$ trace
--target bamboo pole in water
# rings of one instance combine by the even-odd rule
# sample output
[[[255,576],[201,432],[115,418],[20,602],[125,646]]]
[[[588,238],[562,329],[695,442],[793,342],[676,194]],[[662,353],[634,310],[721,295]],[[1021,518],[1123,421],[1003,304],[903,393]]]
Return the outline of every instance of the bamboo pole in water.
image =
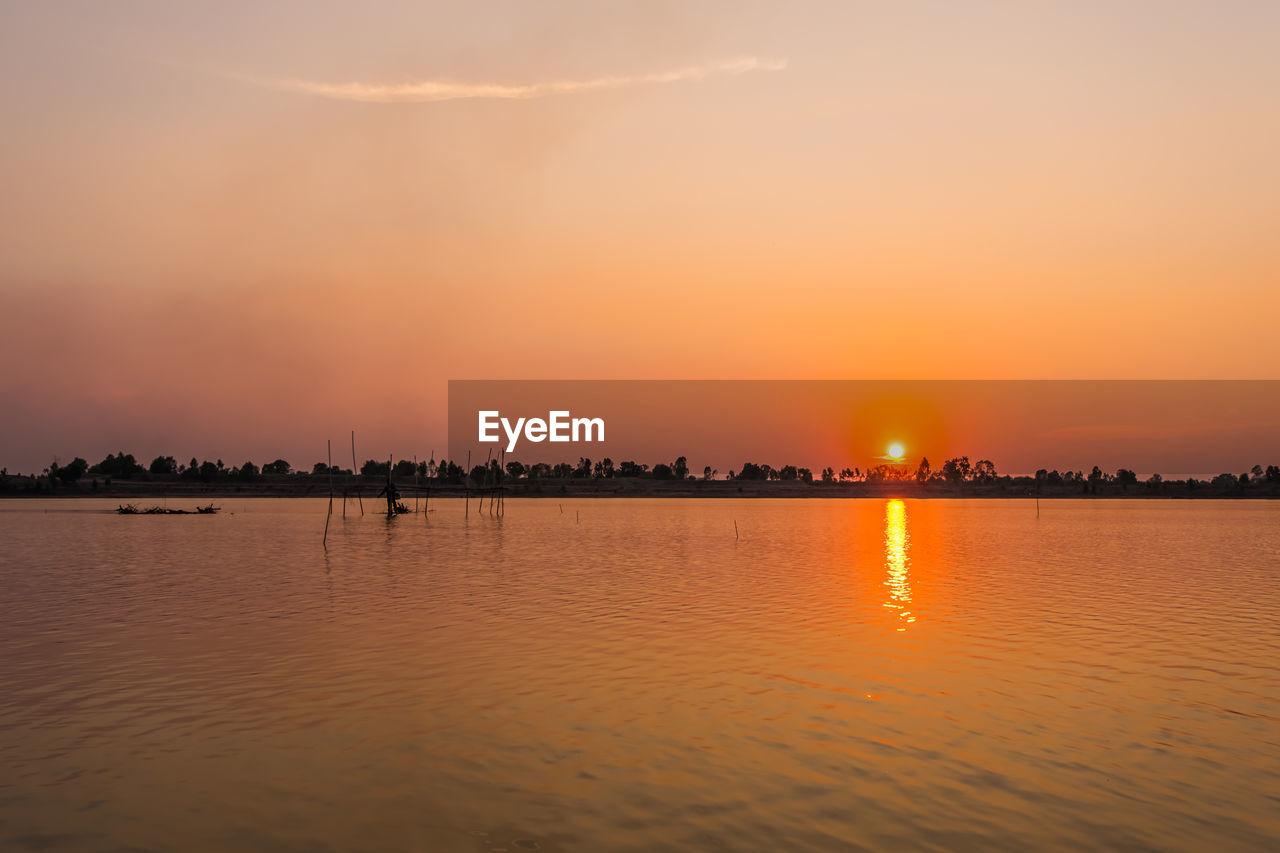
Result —
[[[467,469],[464,473],[464,499],[466,503],[465,517],[469,519],[469,485],[470,469],[471,453],[468,449],[467,460]]]
[[[396,500],[394,496],[395,492],[392,477],[392,455],[388,456],[387,471],[386,494],[388,506],[387,517],[392,519],[395,515],[395,508]]]
[[[327,440],[328,454],[328,462],[329,496],[328,509],[322,541],[322,545],[327,551],[327,532],[332,512],[333,496],[332,460],[331,440]]]
[[[492,517],[493,514],[493,493],[490,485],[491,473],[490,464],[492,456],[492,448],[489,448],[487,453],[485,467],[485,478],[484,482],[485,490],[489,492],[489,512]],[[483,507],[483,496],[481,506]]]
[[[354,437],[354,429],[351,432],[351,445],[353,464],[352,472],[358,471],[356,460],[356,455]],[[358,490],[357,491],[357,495],[361,512],[362,518],[364,514],[362,499]]]

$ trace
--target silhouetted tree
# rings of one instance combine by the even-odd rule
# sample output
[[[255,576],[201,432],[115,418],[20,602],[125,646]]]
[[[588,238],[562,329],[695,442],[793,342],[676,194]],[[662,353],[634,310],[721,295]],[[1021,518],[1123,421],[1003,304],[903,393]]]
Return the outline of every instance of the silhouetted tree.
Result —
[[[931,467],[928,458],[923,456],[915,474],[915,478],[919,484],[927,483],[931,475]]]
[[[257,466],[250,461],[246,461],[242,466],[236,470],[236,476],[240,479],[246,481],[251,481],[257,478],[259,473]]]
[[[177,463],[173,456],[157,456],[151,462],[148,470],[152,474],[162,475],[173,474],[177,472]]]
[[[103,460],[89,469],[92,473],[128,479],[136,474],[140,474],[145,472],[142,466],[138,464],[132,454],[125,454],[121,451],[118,455],[110,454]]]
[[[1228,473],[1223,473],[1214,478],[1212,485],[1217,488],[1222,489],[1235,489],[1240,485],[1239,480],[1236,475]]]
[[[1117,471],[1116,478],[1116,482],[1120,484],[1123,491],[1127,492],[1128,485],[1137,484],[1137,477],[1135,472],[1131,470],[1122,468]]]
[[[371,477],[386,477],[389,469],[388,463],[370,459],[361,466],[360,472],[362,476]]]
[[[979,460],[973,467],[972,471],[973,479],[979,482],[988,483],[996,479],[997,475],[996,469],[993,463],[989,460]]]
[[[573,477],[584,478],[589,478],[592,474],[592,463],[590,459],[586,457],[580,457],[578,463],[573,472]]]
[[[68,485],[73,484],[81,479],[85,474],[89,467],[87,461],[79,457],[75,457],[72,462],[65,466],[58,468],[56,475],[61,482]]]
[[[792,465],[784,465],[778,472],[778,479],[782,481],[795,481],[798,477],[798,470],[796,466]]]
[[[508,475],[513,479],[518,479],[525,474],[525,466],[521,463],[517,461],[513,461],[506,464],[506,466]]]
[[[971,468],[969,460],[967,456],[957,457],[946,460],[942,469],[942,474],[947,481],[953,483],[960,483],[969,479]]]
[[[763,480],[767,478],[767,472],[759,465],[749,462],[745,462],[737,475],[737,479],[748,480]]]
[[[864,479],[868,482],[895,481],[905,481],[913,478],[915,474],[903,466],[896,464],[879,464],[865,472]]]
[[[831,467],[824,467],[821,472],[821,481],[825,484],[829,484],[834,483],[836,479],[834,469]]]
[[[812,484],[814,479],[811,469],[805,467],[797,468],[797,477],[803,482],[807,484]]]
[[[686,456],[679,456],[671,466],[671,471],[675,479],[683,480],[687,478],[689,473]]]
[[[663,480],[671,479],[673,475],[672,467],[664,463],[658,463],[653,466],[652,475],[654,479]]]
[[[263,475],[286,475],[290,473],[292,469],[289,463],[282,459],[277,459],[272,462],[263,465],[261,470]]]
[[[417,467],[412,460],[398,460],[392,470],[394,476],[401,477],[411,477],[415,475]]]

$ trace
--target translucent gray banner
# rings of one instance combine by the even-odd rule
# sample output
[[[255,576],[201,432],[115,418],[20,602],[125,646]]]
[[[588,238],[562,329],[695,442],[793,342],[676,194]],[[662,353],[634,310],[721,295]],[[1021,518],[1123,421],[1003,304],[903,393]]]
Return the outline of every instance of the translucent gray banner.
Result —
[[[1275,463],[1280,434],[1280,381],[798,381],[456,380],[449,383],[449,458],[460,464],[496,459],[553,465],[608,460],[615,469],[628,462],[649,468],[677,463],[699,476],[709,469],[719,478],[746,465],[865,471],[881,466],[918,466],[927,459],[935,468],[951,457],[987,462],[1000,472],[1029,475],[1039,469],[1131,471],[1181,477],[1239,473]]]

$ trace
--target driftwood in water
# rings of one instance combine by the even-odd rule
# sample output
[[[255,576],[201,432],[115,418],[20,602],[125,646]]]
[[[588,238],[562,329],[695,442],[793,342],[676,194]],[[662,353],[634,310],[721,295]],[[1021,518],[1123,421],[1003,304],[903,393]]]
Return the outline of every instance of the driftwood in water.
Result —
[[[144,514],[149,515],[181,515],[198,514],[205,515],[217,513],[220,509],[212,504],[202,507],[197,506],[194,511],[183,509],[176,509],[157,506],[153,506],[140,511],[133,503],[126,505],[118,505],[117,513],[124,515]]]

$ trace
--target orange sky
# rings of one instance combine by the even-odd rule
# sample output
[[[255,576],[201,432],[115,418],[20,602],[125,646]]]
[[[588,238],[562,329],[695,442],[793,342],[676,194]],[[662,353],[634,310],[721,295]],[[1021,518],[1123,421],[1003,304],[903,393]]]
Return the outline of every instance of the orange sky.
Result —
[[[465,378],[1278,378],[1280,339],[1269,327],[1280,305],[1280,112],[1274,108],[1280,6],[1262,3],[695,3],[261,4],[232,11],[213,3],[9,4],[0,14],[0,181],[6,197],[0,208],[0,464],[17,471],[110,451],[311,463],[354,426],[370,455],[422,456],[444,445],[446,380]]]

